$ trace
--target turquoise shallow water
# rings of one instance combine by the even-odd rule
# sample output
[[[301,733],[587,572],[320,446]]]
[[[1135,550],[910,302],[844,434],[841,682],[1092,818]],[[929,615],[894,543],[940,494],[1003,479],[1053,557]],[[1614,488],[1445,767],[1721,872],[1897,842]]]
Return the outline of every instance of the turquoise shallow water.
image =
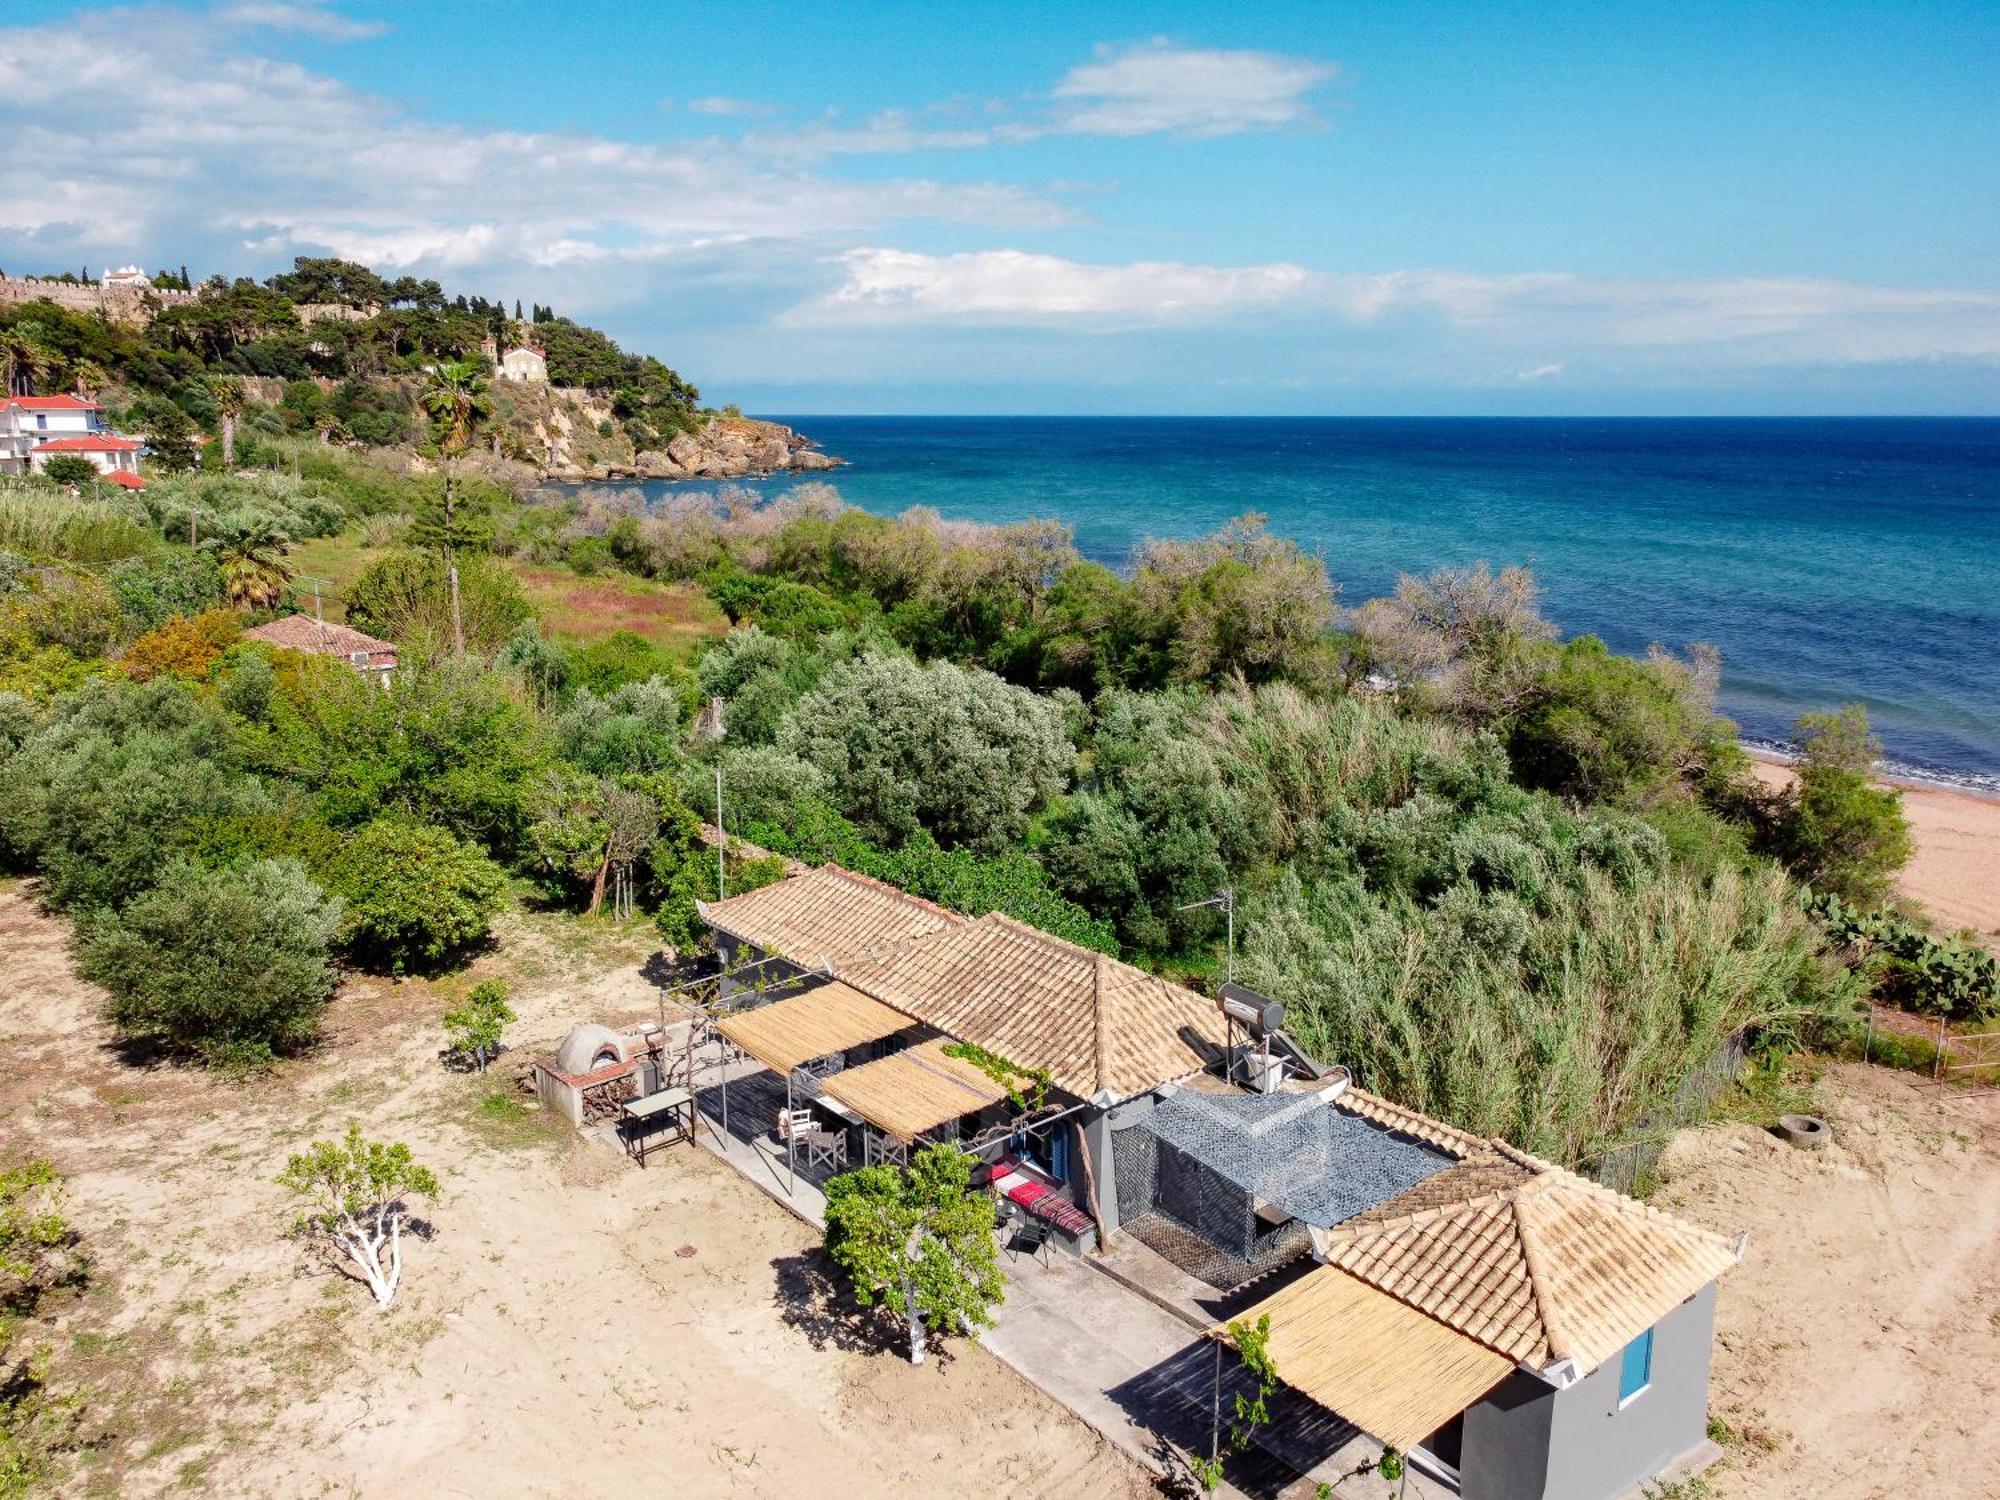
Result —
[[[1707,640],[1724,653],[1723,707],[1753,740],[1780,741],[1799,712],[1851,700],[1865,703],[1893,763],[1913,773],[2000,790],[2000,419],[1222,419],[850,417],[783,417],[853,464],[827,477],[848,501],[885,514],[923,503],[951,516],[993,521],[1052,515],[1072,524],[1084,553],[1117,566],[1143,537],[1199,535],[1248,510],[1265,513],[1272,528],[1321,551],[1349,603],[1389,590],[1398,573],[1478,560],[1531,565],[1543,585],[1546,611],[1569,632],[1596,632],[1621,651]],[[774,494],[798,481],[780,476],[760,486]]]

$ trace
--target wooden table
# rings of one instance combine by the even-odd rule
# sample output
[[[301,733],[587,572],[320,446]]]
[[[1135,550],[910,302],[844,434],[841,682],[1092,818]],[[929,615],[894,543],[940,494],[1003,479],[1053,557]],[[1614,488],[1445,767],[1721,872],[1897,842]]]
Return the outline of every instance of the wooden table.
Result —
[[[695,1126],[695,1105],[692,1093],[687,1087],[677,1087],[625,1102],[620,1111],[627,1151],[643,1168],[651,1136],[663,1130],[672,1130],[676,1138],[693,1142]]]

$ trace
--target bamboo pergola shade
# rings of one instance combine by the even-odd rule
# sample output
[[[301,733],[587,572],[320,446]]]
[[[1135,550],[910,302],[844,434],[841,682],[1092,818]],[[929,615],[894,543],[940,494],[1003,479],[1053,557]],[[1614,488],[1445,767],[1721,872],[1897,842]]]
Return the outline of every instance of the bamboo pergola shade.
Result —
[[[1321,1266],[1243,1312],[1238,1319],[1254,1326],[1262,1314],[1270,1317],[1268,1350],[1277,1375],[1288,1385],[1387,1444],[1406,1452],[1478,1401],[1515,1368],[1514,1362],[1335,1268]],[[1227,1327],[1216,1327],[1210,1337],[1227,1337]]]
[[[835,1075],[824,1081],[822,1091],[853,1109],[877,1127],[907,1143],[923,1133],[1008,1098],[1005,1088],[972,1062],[945,1053],[946,1040],[935,1037],[909,1049]]]
[[[915,1024],[911,1018],[835,980],[796,996],[784,999],[718,1021],[717,1028],[730,1042],[775,1072],[786,1074],[804,1062],[882,1039]]]

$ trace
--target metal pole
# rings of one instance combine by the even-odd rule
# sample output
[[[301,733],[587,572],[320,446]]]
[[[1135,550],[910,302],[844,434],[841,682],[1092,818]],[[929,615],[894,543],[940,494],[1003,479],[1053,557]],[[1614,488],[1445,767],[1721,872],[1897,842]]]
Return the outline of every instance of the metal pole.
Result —
[[[1212,1465],[1219,1455],[1220,1388],[1222,1364],[1222,1347],[1219,1339],[1213,1339],[1215,1350],[1213,1365],[1211,1419],[1211,1442],[1209,1456]]]
[[[1940,1078],[1945,1054],[1947,1021],[1945,1016],[1941,1014],[1938,1023],[1938,1039],[1934,1063],[1933,1076],[1934,1080]]]
[[[1224,903],[1227,927],[1226,981],[1233,983],[1234,938],[1234,928],[1233,915],[1234,911],[1233,886],[1225,888],[1226,899]]]
[[[788,1196],[792,1194],[795,1186],[795,1141],[791,1115],[793,1107],[793,1086],[791,1074],[787,1072],[785,1133],[788,1151]]]

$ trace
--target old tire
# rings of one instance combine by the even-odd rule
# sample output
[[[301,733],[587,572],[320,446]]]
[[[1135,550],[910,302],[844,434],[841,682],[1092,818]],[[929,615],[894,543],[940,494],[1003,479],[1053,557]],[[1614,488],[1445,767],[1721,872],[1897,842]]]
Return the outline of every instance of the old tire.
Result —
[[[1816,1149],[1823,1147],[1832,1139],[1831,1129],[1825,1121],[1813,1116],[1799,1114],[1786,1114],[1779,1117],[1776,1131],[1790,1143],[1801,1148]]]

